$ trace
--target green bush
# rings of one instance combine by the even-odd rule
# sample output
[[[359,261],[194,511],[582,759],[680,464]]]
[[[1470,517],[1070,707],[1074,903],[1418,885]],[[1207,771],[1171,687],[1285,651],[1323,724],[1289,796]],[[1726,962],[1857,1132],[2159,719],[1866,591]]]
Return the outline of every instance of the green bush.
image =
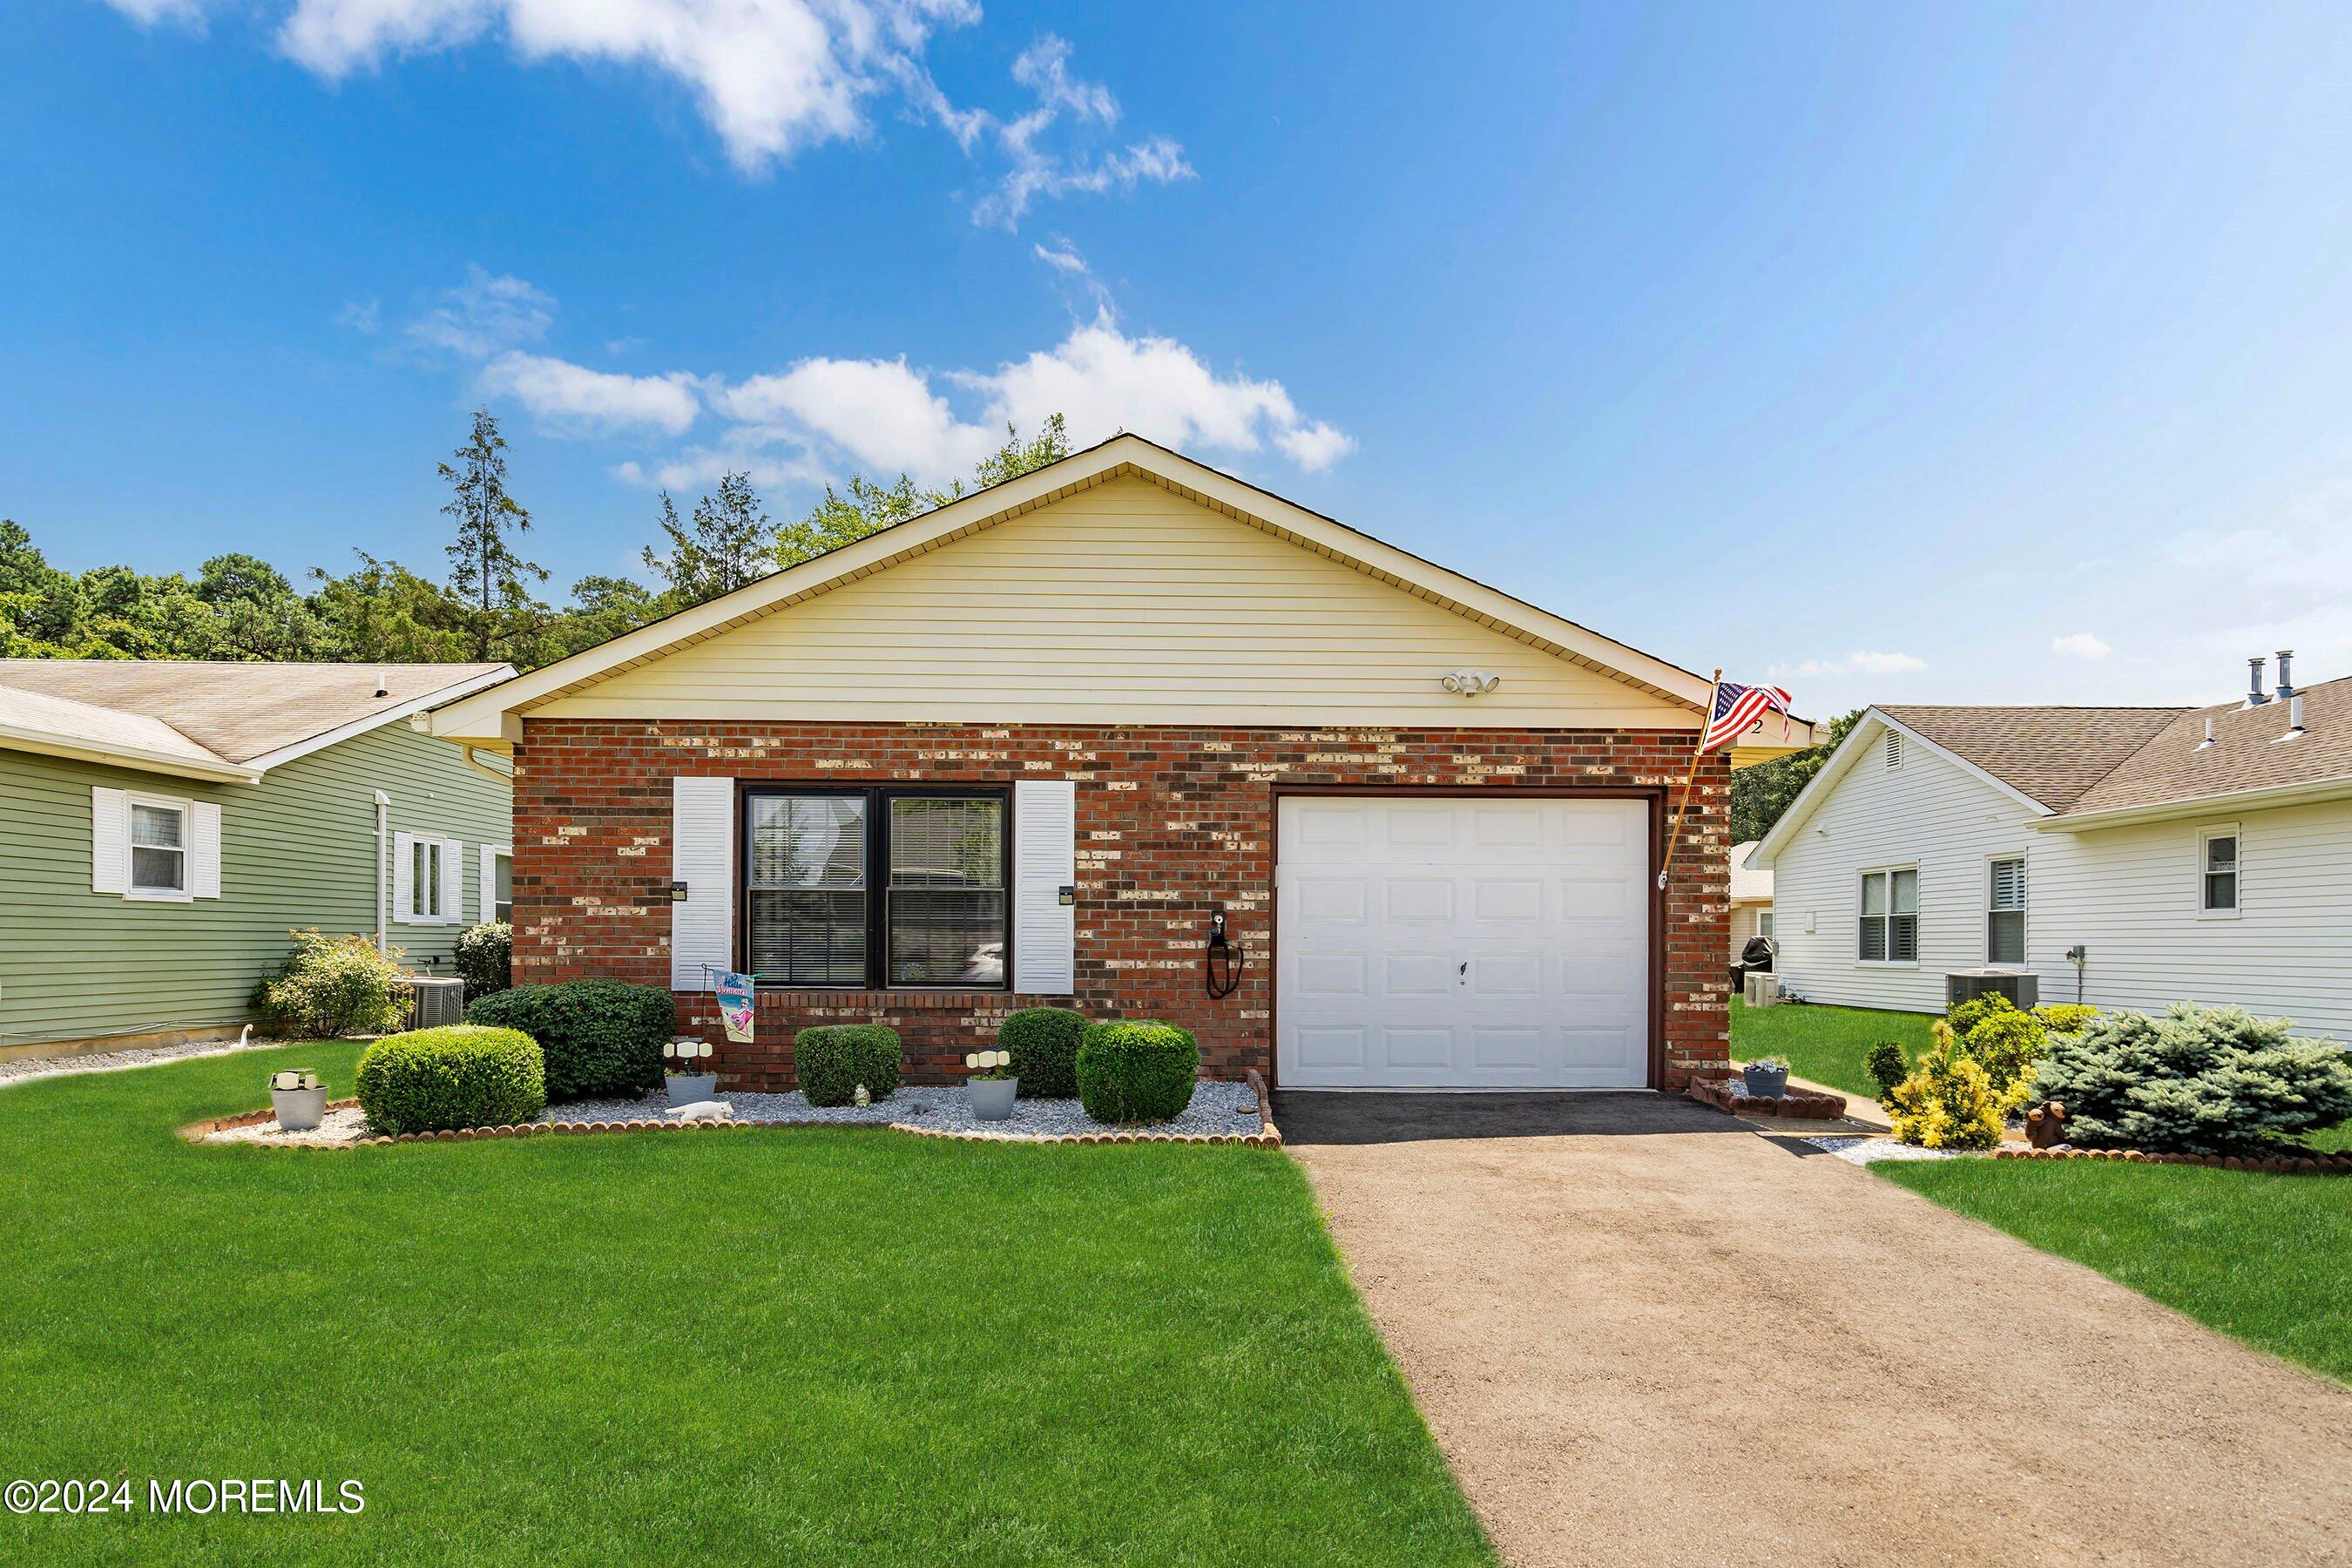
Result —
[[[465,984],[465,999],[469,1004],[482,996],[511,988],[511,926],[504,921],[486,921],[467,929],[458,938],[455,951],[456,968]]]
[[[1076,1089],[1087,1114],[1097,1121],[1114,1124],[1168,1121],[1183,1112],[1193,1095],[1201,1058],[1194,1037],[1180,1026],[1151,1021],[1116,1021],[1087,1026],[1076,1058]]]
[[[667,989],[601,979],[521,986],[483,996],[467,1007],[467,1022],[519,1030],[537,1042],[544,1055],[547,1095],[551,1101],[634,1097],[663,1082],[662,1046],[674,1035],[675,1003]]]
[[[2064,1108],[2066,1138],[2077,1145],[2201,1154],[2260,1153],[2352,1117],[2352,1055],[2330,1042],[2293,1038],[2287,1019],[2258,1019],[2238,1007],[2206,1008],[2175,1003],[2162,1017],[2127,1012],[2103,1016],[2079,1035],[2057,1037],[2032,1085],[2035,1100],[2058,1100]]]
[[[547,1101],[541,1048],[520,1031],[467,1024],[389,1036],[369,1047],[357,1062],[355,1091],[371,1127],[393,1135],[527,1122],[536,1118]]]
[[[898,1087],[901,1075],[901,1042],[897,1031],[880,1025],[819,1026],[801,1030],[794,1040],[794,1072],[800,1089],[814,1107],[837,1107],[852,1104],[856,1088],[863,1084],[873,1100],[886,1100]]]
[[[1088,1022],[1084,1016],[1072,1010],[1051,1007],[1034,1007],[1017,1010],[1005,1019],[997,1037],[997,1046],[1012,1053],[1012,1072],[1019,1079],[1018,1093],[1021,1098],[1068,1099],[1076,1093],[1076,1057]]]
[[[1990,1149],[2001,1142],[2005,1123],[2005,1107],[1985,1068],[1958,1045],[1950,1025],[1939,1019],[1930,1026],[1935,1043],[1922,1054],[1910,1075],[1886,1091],[1881,1101],[1889,1113],[1892,1132],[1901,1142],[1934,1149]]]
[[[2007,996],[1996,992],[1988,992],[1971,999],[1951,1005],[1945,1016],[1956,1037],[1965,1039],[1971,1030],[1992,1017],[2019,1012]]]
[[[2034,1010],[2034,1016],[2040,1019],[2051,1035],[2074,1035],[2082,1033],[2099,1015],[2098,1009],[2088,1005],[2045,1005]]]
[[[1871,1079],[1879,1085],[1882,1096],[1907,1078],[1909,1069],[1900,1043],[1885,1039],[1871,1046],[1865,1055],[1864,1068]]]
[[[260,998],[273,1034],[314,1037],[378,1034],[399,1027],[406,1010],[402,984],[406,976],[397,961],[398,952],[382,952],[363,935],[328,938],[315,929],[289,931],[294,949],[276,975],[265,983]]]

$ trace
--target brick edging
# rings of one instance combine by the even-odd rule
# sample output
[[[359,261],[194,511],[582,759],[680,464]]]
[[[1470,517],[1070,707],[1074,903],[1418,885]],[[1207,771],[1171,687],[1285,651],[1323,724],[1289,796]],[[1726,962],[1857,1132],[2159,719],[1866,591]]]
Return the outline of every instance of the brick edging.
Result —
[[[1991,1152],[1994,1159],[2032,1160],[2094,1160],[2194,1166],[2280,1174],[2352,1174],[2352,1153],[2287,1157],[2267,1156],[2229,1156],[2153,1152],[2138,1150],[2093,1149],[2030,1149],[2002,1148]]]
[[[1804,1120],[1843,1120],[1848,1115],[1845,1096],[1791,1089],[1777,1099],[1745,1095],[1743,1080],[1732,1077],[1695,1079],[1687,1090],[1688,1097],[1735,1115]]]
[[[1265,1080],[1257,1068],[1252,1068],[1246,1070],[1246,1080],[1256,1094],[1262,1128],[1261,1138],[1265,1146],[1280,1146],[1282,1136],[1274,1118],[1269,1089]]]

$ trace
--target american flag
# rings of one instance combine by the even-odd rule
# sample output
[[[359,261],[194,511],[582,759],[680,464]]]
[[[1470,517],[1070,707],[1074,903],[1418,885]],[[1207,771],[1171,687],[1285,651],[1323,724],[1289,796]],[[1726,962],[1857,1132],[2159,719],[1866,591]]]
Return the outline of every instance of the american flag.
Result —
[[[1777,687],[1750,687],[1720,680],[1716,687],[1712,717],[1697,749],[1701,755],[1729,743],[1758,722],[1768,710],[1780,713],[1786,725],[1790,716],[1790,692]]]

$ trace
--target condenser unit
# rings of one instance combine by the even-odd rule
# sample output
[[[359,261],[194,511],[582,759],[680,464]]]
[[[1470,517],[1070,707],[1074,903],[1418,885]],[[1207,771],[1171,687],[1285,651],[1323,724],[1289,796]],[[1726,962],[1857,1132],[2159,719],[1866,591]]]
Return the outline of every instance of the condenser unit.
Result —
[[[465,1007],[464,981],[460,978],[415,976],[406,982],[412,998],[410,1027],[423,1029],[463,1023]]]
[[[2003,994],[2020,1011],[2030,1010],[2038,1005],[2038,975],[2009,970],[1977,970],[1948,973],[1947,976],[1947,1007],[1987,994]]]

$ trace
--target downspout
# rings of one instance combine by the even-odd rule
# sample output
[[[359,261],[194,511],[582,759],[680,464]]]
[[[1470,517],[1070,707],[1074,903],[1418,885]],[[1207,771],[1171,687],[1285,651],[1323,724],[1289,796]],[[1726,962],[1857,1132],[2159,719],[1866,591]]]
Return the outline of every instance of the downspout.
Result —
[[[462,759],[468,767],[503,785],[511,786],[514,782],[513,774],[484,763],[477,755],[477,747],[469,743],[460,743]]]
[[[375,943],[380,952],[387,952],[387,869],[390,848],[388,825],[389,795],[379,788],[373,794],[376,816],[375,835],[376,846],[376,896]]]

